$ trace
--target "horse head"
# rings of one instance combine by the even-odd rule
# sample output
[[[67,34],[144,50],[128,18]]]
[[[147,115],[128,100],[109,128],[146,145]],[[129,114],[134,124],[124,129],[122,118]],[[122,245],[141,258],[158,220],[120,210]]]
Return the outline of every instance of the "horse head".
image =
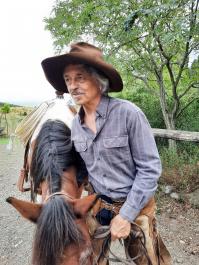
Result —
[[[71,141],[70,129],[64,123],[59,120],[47,120],[42,126],[35,140],[34,147],[31,153],[30,166],[30,173],[33,190],[36,194],[40,191],[42,195],[42,203],[38,204],[30,202],[27,202],[11,197],[6,200],[19,211],[21,215],[37,224],[34,242],[32,263],[35,265],[69,265],[92,264],[92,247],[89,232],[85,221],[85,217],[90,208],[94,205],[98,198],[98,195],[91,195],[84,198],[80,198],[81,184],[87,176],[87,171],[83,162],[79,156],[75,151]]]
[[[59,193],[51,194],[43,203],[39,204],[18,199],[10,196],[6,201],[12,205],[23,217],[37,224],[34,242],[32,264],[37,265],[75,265],[86,264],[90,265],[93,264],[91,240],[85,220],[87,213],[95,204],[98,199],[98,195],[94,194],[78,199],[72,197],[65,193],[61,192]]]
[[[50,194],[49,184],[44,180],[41,185],[42,197],[43,202],[40,204],[17,199],[13,197],[9,197],[7,200],[23,217],[37,224],[33,247],[33,253],[32,264],[37,265],[76,265],[85,264],[89,265],[93,264],[92,251],[92,247],[89,232],[85,221],[88,211],[94,206],[98,199],[98,195],[95,194],[79,198],[78,185],[74,177],[75,168],[71,168],[61,174],[61,190]]]

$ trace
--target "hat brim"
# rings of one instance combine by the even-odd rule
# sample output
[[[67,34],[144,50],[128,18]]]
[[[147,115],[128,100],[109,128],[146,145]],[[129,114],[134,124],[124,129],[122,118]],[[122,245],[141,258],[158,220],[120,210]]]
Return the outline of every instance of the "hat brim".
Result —
[[[97,58],[85,56],[85,55],[78,52],[75,52],[62,55],[47,58],[42,61],[42,67],[44,71],[46,77],[50,84],[57,90],[68,94],[68,90],[66,85],[64,81],[63,74],[65,67],[70,64],[84,64],[89,65],[93,67],[99,71],[109,79],[109,88],[110,86],[109,92],[118,92],[122,90],[123,88],[123,83],[120,74],[111,65]]]

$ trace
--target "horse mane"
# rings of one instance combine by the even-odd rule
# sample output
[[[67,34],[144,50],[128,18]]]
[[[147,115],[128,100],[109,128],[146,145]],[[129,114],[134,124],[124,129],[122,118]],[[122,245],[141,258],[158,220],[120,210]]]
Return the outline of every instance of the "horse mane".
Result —
[[[65,248],[70,244],[73,243],[76,245],[82,241],[82,235],[74,221],[75,217],[70,205],[66,202],[62,196],[55,196],[50,198],[48,202],[44,205],[40,216],[37,221],[37,227],[35,235],[35,239],[33,249],[33,265],[58,265],[64,253]]]
[[[71,141],[71,131],[62,121],[56,120],[48,120],[43,125],[36,140],[32,156],[32,160],[30,170],[30,174],[33,179],[35,193],[39,187],[39,186],[42,181],[47,181],[50,194],[60,191],[61,187],[61,178],[63,171],[73,165],[78,169],[78,173],[82,178],[82,174],[87,177],[87,173],[85,165],[77,155]],[[33,265],[57,265],[67,245],[73,243],[77,244],[82,238],[81,234],[74,220],[75,218],[73,211],[67,202],[62,196],[56,195],[48,200],[43,206],[40,217],[37,221],[37,226],[35,236],[33,255]]]
[[[57,120],[47,120],[43,125],[39,133],[35,143],[35,147],[33,151],[31,165],[30,170],[30,174],[33,179],[34,185],[34,192],[36,192],[39,187],[40,183],[46,179],[49,184],[49,188],[52,193],[59,191],[61,186],[61,178],[62,172],[68,168],[73,165],[77,168],[77,173],[78,181],[82,182],[83,178],[87,176],[87,171],[84,163],[79,156],[78,153],[76,153],[71,141],[71,132],[69,128],[61,121]]]

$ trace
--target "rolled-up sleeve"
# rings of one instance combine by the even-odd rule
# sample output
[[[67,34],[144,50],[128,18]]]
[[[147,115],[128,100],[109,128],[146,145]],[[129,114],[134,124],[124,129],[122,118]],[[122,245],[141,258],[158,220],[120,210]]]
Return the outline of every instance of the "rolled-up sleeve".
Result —
[[[131,222],[134,221],[137,216],[147,203],[154,194],[157,188],[157,182],[160,176],[161,172],[161,164],[158,152],[151,128],[148,121],[142,111],[138,110],[133,112],[129,111],[127,118],[127,128],[129,136],[129,143],[133,160],[135,165],[136,171],[134,182],[125,202],[120,210],[120,215],[125,219]]]

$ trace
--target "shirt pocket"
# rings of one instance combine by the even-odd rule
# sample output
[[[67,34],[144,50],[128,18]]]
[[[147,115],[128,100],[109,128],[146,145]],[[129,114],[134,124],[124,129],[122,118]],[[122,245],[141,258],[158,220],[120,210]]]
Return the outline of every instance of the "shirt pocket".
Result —
[[[120,163],[125,161],[129,161],[129,159],[131,159],[130,149],[129,146],[128,137],[126,134],[125,136],[121,136],[109,137],[103,139],[104,153],[105,160],[106,159],[108,159],[110,163]]]
[[[93,158],[90,148],[89,149],[86,141],[80,141],[82,142],[76,141],[74,141],[74,145],[76,150],[80,155],[84,161],[86,165],[87,168],[91,166],[93,162]]]

